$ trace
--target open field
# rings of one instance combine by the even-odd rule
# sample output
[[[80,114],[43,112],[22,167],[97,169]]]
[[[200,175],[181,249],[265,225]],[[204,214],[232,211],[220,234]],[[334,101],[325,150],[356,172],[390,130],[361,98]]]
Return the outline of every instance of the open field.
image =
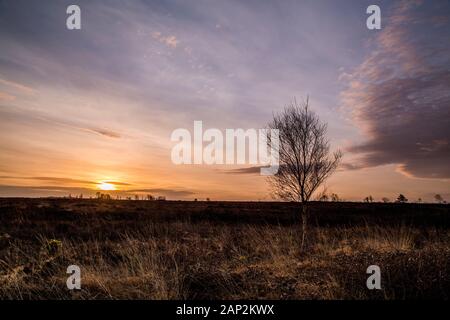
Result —
[[[302,253],[299,249],[300,227],[297,215],[298,208],[295,203],[238,202],[129,201],[62,199],[0,199],[0,299],[358,299],[402,299],[431,298],[448,299],[450,295],[450,205],[412,204],[312,203],[307,247]],[[66,267],[74,264],[81,267],[82,289],[78,291],[69,291],[66,286]],[[382,290],[368,290],[366,286],[366,267],[376,264],[381,268]]]

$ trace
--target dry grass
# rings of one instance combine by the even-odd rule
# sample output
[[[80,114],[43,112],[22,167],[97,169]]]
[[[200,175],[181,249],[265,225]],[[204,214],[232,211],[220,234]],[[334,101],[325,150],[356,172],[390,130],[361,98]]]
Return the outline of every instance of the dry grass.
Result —
[[[10,233],[6,232],[4,223],[0,239],[0,298],[5,299],[367,299],[448,298],[450,286],[449,276],[450,262],[450,229],[436,226],[424,228],[403,223],[386,226],[370,222],[358,225],[312,226],[309,233],[307,250],[300,252],[298,248],[299,230],[297,225],[254,223],[227,224],[216,221],[143,221],[130,224],[135,226],[114,233],[109,228],[114,228],[116,222],[105,215],[95,223],[105,223],[94,232],[90,230],[83,235],[61,226],[68,222],[61,218],[58,223],[35,218],[26,220],[20,215],[20,223],[28,232],[19,237],[17,222],[8,226]],[[382,269],[382,291],[371,291],[366,288],[366,267],[377,263]],[[82,291],[69,291],[66,287],[66,267],[72,264],[80,265],[82,273]],[[81,216],[70,223],[82,223]]]

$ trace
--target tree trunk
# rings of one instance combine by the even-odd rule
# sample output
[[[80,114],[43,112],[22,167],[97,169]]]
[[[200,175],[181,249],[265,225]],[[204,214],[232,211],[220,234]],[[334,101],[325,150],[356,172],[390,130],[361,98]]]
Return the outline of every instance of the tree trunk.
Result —
[[[302,203],[302,210],[301,214],[302,226],[302,232],[301,247],[301,251],[303,251],[305,243],[306,237],[307,227],[308,209],[306,203]]]

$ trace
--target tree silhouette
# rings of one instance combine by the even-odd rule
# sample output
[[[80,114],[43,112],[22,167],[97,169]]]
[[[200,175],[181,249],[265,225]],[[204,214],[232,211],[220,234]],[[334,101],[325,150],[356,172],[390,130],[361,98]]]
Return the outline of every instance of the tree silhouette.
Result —
[[[332,193],[331,196],[331,201],[334,202],[339,202],[340,200],[339,196],[335,193]]]
[[[439,194],[436,194],[434,197],[436,201],[436,202],[441,203],[445,202],[444,201],[443,197]]]
[[[342,156],[341,151],[331,152],[329,142],[326,137],[327,125],[321,122],[316,114],[309,110],[309,98],[301,106],[295,100],[280,113],[274,116],[267,128],[279,130],[279,144],[273,143],[271,135],[267,136],[268,147],[275,153],[279,154],[279,169],[276,175],[270,176],[269,180],[274,196],[290,201],[301,202],[302,237],[301,242],[301,249],[303,250],[306,235],[308,212],[308,203],[311,197],[317,189],[336,169]]]
[[[396,202],[399,203],[405,203],[409,200],[402,194],[400,194],[397,198]]]

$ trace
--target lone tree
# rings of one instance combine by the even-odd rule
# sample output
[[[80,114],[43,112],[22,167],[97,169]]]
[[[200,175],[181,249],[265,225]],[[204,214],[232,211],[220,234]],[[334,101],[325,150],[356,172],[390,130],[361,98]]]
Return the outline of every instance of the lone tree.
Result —
[[[443,203],[444,201],[441,195],[440,194],[436,194],[434,197],[437,203]]]
[[[402,194],[400,194],[397,198],[396,202],[399,203],[405,203],[409,200]]]
[[[334,202],[339,202],[340,200],[340,199],[338,195],[339,194],[333,193],[331,195],[331,201]]]
[[[336,169],[342,156],[341,151],[331,152],[329,142],[326,136],[327,130],[327,125],[321,122],[316,114],[309,110],[309,98],[300,106],[295,99],[282,112],[273,116],[273,121],[268,125],[269,129],[279,129],[279,144],[272,144],[270,134],[267,140],[270,150],[279,154],[279,169],[276,175],[269,176],[269,181],[275,196],[288,201],[301,202],[302,237],[301,242],[301,249],[303,249],[307,230],[308,208],[307,204],[316,190]]]

